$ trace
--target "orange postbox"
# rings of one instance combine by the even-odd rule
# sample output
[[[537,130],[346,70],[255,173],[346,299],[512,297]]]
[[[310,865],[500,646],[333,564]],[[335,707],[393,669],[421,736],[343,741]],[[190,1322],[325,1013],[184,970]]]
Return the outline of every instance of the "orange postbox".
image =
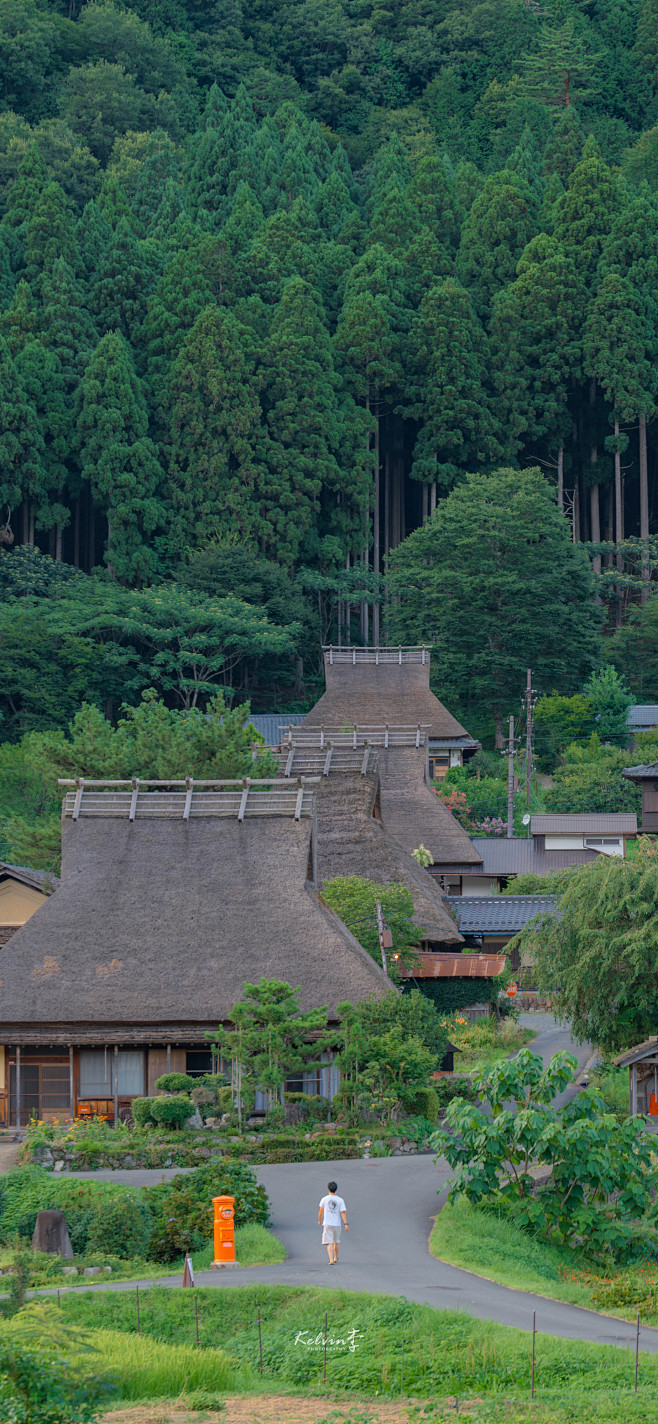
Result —
[[[234,1198],[229,1196],[213,1197],[214,1217],[214,1260],[212,1264],[213,1269],[227,1264],[232,1265],[236,1264],[235,1255],[234,1228]]]

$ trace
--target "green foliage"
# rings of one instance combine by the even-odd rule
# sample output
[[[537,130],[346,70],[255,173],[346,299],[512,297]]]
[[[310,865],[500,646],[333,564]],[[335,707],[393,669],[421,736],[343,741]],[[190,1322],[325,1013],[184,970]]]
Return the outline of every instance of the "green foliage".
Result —
[[[183,1093],[190,1092],[197,1084],[197,1079],[181,1072],[171,1072],[163,1075],[156,1080],[155,1085],[156,1090],[162,1093]]]
[[[155,1123],[165,1127],[180,1129],[192,1114],[193,1110],[190,1099],[185,1093],[161,1096],[150,1099],[150,1117]]]
[[[112,1392],[106,1383],[89,1378],[89,1372],[73,1367],[67,1361],[46,1356],[39,1348],[29,1351],[11,1339],[0,1343],[0,1407],[10,1424],[87,1424],[98,1417],[101,1402]]]
[[[634,859],[600,856],[593,864],[573,870],[558,893],[559,917],[543,916],[512,943],[531,950],[538,987],[550,993],[559,1012],[570,1019],[574,1033],[581,1039],[597,1043],[609,1051],[621,1051],[658,1031],[658,985],[654,950],[658,910],[658,864],[653,840],[640,837]]]
[[[427,1094],[429,1076],[447,1048],[447,1036],[436,1015],[416,992],[411,996],[388,995],[382,1002],[371,999],[354,1005],[348,1002],[338,1005],[338,1011],[341,1021],[338,1062],[342,1074],[338,1098],[355,1120],[365,1107],[392,1121],[400,1112],[430,1114],[424,1110],[435,1106]]]
[[[87,1242],[87,1250],[127,1259],[132,1259],[146,1256],[152,1225],[150,1213],[141,1201],[131,1194],[123,1194],[100,1204],[90,1221]]]
[[[269,1219],[269,1202],[264,1188],[257,1184],[253,1170],[241,1163],[223,1162],[201,1167],[160,1185],[143,1189],[142,1195],[154,1220],[148,1245],[148,1258],[163,1262],[176,1259],[187,1251],[193,1251],[203,1247],[212,1235],[213,1212],[212,1197],[227,1194],[235,1198],[235,1226],[239,1227],[254,1222],[266,1226]]]
[[[603,748],[595,735],[586,746],[574,744],[564,749],[562,765],[556,768],[553,774],[554,785],[548,788],[544,795],[544,807],[546,811],[569,813],[586,812],[603,814],[607,812],[640,811],[641,795],[637,786],[623,778],[622,771],[629,761],[629,755],[619,750]],[[589,755],[590,749],[596,753],[593,759]]]
[[[504,713],[515,704],[525,684],[527,666],[531,664],[539,681],[567,692],[578,687],[597,658],[599,617],[592,601],[591,575],[585,555],[572,544],[567,522],[554,504],[548,486],[538,470],[513,471],[509,469],[484,477],[469,476],[438,506],[434,519],[411,535],[391,557],[391,585],[399,600],[390,617],[396,640],[433,643],[440,672],[439,695],[467,710],[479,702],[491,710],[498,734],[502,736]]]
[[[568,697],[552,692],[540,697],[534,710],[534,729],[539,763],[541,771],[552,771],[558,757],[567,745],[589,736],[592,730],[593,712],[591,701],[581,692]]]
[[[597,733],[603,742],[618,746],[626,746],[628,739],[628,712],[633,700],[632,695],[613,666],[608,665],[599,672],[592,675],[584,689],[584,693],[590,703]]]
[[[267,1092],[270,1108],[282,1100],[285,1081],[291,1074],[314,1070],[321,1065],[323,1051],[329,1046],[332,1037],[327,1034],[327,1008],[318,1008],[302,1014],[299,1008],[299,988],[295,989],[285,982],[261,978],[257,984],[244,983],[244,998],[234,1006],[229,1016],[231,1030],[220,1026],[214,1034],[209,1034],[216,1052],[232,1062],[232,1082],[240,1127],[244,1108],[252,1106],[256,1089]],[[158,1099],[151,1110],[156,1114]]]
[[[651,1229],[638,1221],[649,1210],[655,1190],[657,1168],[652,1158],[651,1143],[638,1119],[628,1119],[621,1125],[594,1095],[575,1097],[565,1108],[555,1109],[551,1100],[572,1081],[578,1063],[567,1053],[556,1054],[545,1069],[541,1059],[524,1048],[518,1055],[474,1076],[474,1082],[483,1106],[474,1106],[457,1098],[447,1107],[446,1130],[436,1133],[433,1144],[444,1154],[455,1174],[450,1196],[464,1195],[473,1203],[510,1204],[519,1223],[561,1243],[584,1240],[586,1250],[594,1257],[628,1259],[653,1240]],[[549,1181],[535,1189],[530,1168],[540,1164],[552,1167]]]
[[[419,945],[421,936],[413,922],[413,901],[410,890],[403,884],[378,885],[361,877],[349,876],[330,879],[323,886],[323,897],[376,962],[381,965],[376,904],[380,903],[385,926],[392,932],[393,948],[386,953],[390,972],[395,969],[395,955],[404,963],[413,963],[414,952]]]

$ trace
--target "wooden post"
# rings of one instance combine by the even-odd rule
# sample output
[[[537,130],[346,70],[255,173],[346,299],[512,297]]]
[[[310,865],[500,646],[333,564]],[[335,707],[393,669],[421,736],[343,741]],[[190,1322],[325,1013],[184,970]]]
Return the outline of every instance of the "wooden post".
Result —
[[[513,838],[514,831],[513,820],[514,786],[514,717],[510,715],[509,722],[508,763],[507,813],[507,838]]]
[[[75,1115],[75,1102],[74,1079],[74,1055],[73,1046],[69,1044],[69,1079],[70,1101],[70,1118],[73,1122]]]
[[[536,1312],[533,1310],[532,1337],[532,1356],[531,1379],[531,1398],[534,1398],[535,1388],[535,1347],[536,1325]]]
[[[17,1131],[20,1131],[21,1125],[21,1052],[20,1045],[16,1045],[16,1125]]]
[[[169,1042],[166,1047],[166,1061],[167,1073],[171,1073],[171,1045]]]
[[[118,1122],[118,1045],[114,1044],[113,1062],[114,1068],[114,1125],[117,1126]]]
[[[527,669],[526,698],[526,797],[528,808],[530,807],[531,797],[532,745],[532,676],[531,669]]]
[[[258,1326],[259,1350],[259,1361],[260,1373],[262,1376],[263,1370],[262,1336],[261,1319],[260,1306],[258,1306],[258,1316],[257,1320]]]
[[[634,1391],[637,1395],[638,1389],[638,1374],[639,1352],[640,1319],[640,1314],[638,1310],[636,1321],[636,1337],[635,1360],[635,1370]]]
[[[648,589],[646,585],[650,578],[650,569],[648,559],[649,515],[648,473],[646,423],[646,416],[642,414],[639,418],[639,465],[640,487],[640,535],[643,547],[643,556],[642,575],[645,585],[641,591],[641,601],[644,606],[648,596]]]
[[[326,1382],[326,1365],[327,1343],[327,1312],[325,1311],[324,1340],[323,1380]]]

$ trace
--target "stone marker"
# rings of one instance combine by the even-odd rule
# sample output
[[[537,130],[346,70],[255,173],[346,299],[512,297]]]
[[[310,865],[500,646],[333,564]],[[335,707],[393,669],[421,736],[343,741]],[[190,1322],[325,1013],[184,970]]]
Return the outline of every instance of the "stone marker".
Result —
[[[31,1245],[32,1250],[52,1254],[58,1254],[66,1259],[73,1259],[73,1251],[64,1214],[57,1210],[45,1210],[39,1212],[37,1217]]]

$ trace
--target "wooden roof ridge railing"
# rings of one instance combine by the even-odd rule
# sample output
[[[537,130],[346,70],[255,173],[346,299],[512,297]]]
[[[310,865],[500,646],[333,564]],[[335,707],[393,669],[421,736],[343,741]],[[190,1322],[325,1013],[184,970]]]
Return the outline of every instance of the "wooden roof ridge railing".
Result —
[[[370,647],[323,645],[324,659],[332,666],[336,664],[349,664],[354,665],[367,663],[376,665],[396,663],[400,665],[408,663],[430,664],[430,648],[426,645],[383,645]]]
[[[360,746],[354,748],[351,744],[337,747],[331,740],[326,740],[320,745],[317,741],[313,744],[298,744],[291,742],[286,752],[282,753],[286,758],[283,773],[284,778],[288,779],[294,775],[314,774],[314,779],[329,777],[331,772],[358,772],[364,776],[376,765],[376,753],[371,760],[371,747],[367,740]]]
[[[279,777],[252,778],[178,779],[60,778],[58,784],[71,789],[65,794],[64,811],[76,822],[81,814],[125,816],[132,822],[138,817],[153,815],[171,818],[181,815],[185,822],[195,815],[235,815],[240,823],[247,817],[270,815],[293,815],[295,820],[312,813],[314,798],[312,786],[319,781],[319,776],[298,775],[294,784]]]
[[[431,724],[416,723],[412,724],[380,724],[376,725],[356,724],[351,727],[309,727],[290,725],[281,727],[282,741],[290,748],[311,748],[319,746],[321,750],[326,746],[356,748],[367,744],[372,747],[407,746],[424,747],[431,730]]]

